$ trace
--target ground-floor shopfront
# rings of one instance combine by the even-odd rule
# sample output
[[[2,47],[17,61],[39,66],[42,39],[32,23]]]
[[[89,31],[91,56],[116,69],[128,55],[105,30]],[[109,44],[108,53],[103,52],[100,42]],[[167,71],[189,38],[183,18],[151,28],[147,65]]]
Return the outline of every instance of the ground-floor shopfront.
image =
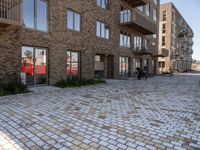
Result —
[[[156,66],[157,62],[156,58],[152,57],[151,55],[145,56],[121,56],[117,54],[90,53],[86,55],[84,51],[78,50],[65,50],[61,51],[57,57],[54,52],[52,55],[52,48],[40,46],[31,46],[23,45],[19,48],[20,50],[17,58],[19,63],[20,63],[19,68],[13,68],[14,72],[16,72],[20,74],[21,81],[25,84],[29,86],[33,86],[53,84],[62,79],[78,79],[85,78],[83,79],[98,78],[121,78],[132,77],[136,75],[136,68],[142,68],[146,67],[149,74],[156,74]]]

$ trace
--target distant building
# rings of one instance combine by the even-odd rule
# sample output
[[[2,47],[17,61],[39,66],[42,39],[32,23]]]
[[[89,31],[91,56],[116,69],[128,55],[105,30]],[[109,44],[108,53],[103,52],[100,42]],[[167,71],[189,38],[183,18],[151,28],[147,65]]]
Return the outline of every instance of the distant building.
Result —
[[[158,65],[159,69],[160,72],[179,71],[187,71],[191,70],[192,64],[192,60],[193,48],[192,50],[193,44],[193,37],[194,35],[192,30],[180,13],[176,8],[173,3],[169,2],[171,3],[166,3],[161,5],[160,7],[159,28],[159,49],[165,49],[169,50],[169,54],[168,57],[160,58],[159,59]]]

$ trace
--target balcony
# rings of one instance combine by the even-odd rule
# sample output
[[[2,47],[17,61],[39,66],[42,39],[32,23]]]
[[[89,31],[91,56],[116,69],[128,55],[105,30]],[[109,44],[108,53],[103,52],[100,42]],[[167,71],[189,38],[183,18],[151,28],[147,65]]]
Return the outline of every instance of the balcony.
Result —
[[[193,54],[193,50],[189,50],[188,53],[189,54]]]
[[[194,42],[192,41],[188,41],[186,42],[187,46],[193,46]]]
[[[143,16],[138,12],[133,12],[129,11],[128,13],[124,13],[123,10],[120,14],[120,25],[124,27],[128,27],[134,30],[139,32],[144,35],[149,35],[158,33],[157,32],[157,25]]]
[[[4,28],[4,29],[10,26],[21,26],[22,24],[22,15],[21,17],[22,11],[22,0],[0,0],[0,28]]]
[[[176,52],[177,53],[172,53],[171,56],[172,59],[180,59],[180,54]]]
[[[128,3],[130,6],[134,7],[143,6],[141,5],[146,5],[147,4],[147,0],[121,0],[124,2]]]
[[[169,50],[162,48],[163,49],[159,49],[158,54],[157,56],[160,57],[168,57],[169,55]]]
[[[152,54],[156,53],[156,46],[155,46],[148,44],[147,46],[143,45],[139,47],[136,47],[132,46],[131,49],[134,54],[142,54],[140,55],[148,54]]]
[[[194,33],[193,32],[189,32],[187,36],[190,37],[194,37]]]

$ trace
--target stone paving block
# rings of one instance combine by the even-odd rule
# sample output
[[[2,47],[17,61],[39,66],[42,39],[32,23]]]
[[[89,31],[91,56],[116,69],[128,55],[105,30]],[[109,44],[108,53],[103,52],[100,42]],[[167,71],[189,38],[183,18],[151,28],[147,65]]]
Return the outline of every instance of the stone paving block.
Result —
[[[119,149],[124,149],[129,150],[134,149],[163,149],[170,150],[175,149],[180,150],[184,149],[189,150],[199,149],[200,145],[200,135],[199,131],[200,125],[200,96],[199,98],[200,89],[196,85],[198,78],[191,76],[175,76],[171,78],[156,77],[146,80],[139,81],[130,79],[126,80],[114,80],[109,84],[70,89],[66,89],[36,94],[13,96],[9,98],[0,96],[0,149],[6,147],[10,150],[20,147],[19,149],[28,150],[41,148],[41,150],[66,149],[78,150],[83,149]]]

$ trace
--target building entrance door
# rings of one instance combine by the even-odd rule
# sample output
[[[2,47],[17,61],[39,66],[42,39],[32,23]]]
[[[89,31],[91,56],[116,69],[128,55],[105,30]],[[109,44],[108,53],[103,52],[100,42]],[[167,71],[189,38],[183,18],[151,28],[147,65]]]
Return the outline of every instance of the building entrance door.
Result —
[[[21,67],[21,79],[23,83],[30,86],[39,85],[43,85],[47,84],[47,58],[46,49],[30,47],[23,46],[22,49]]]
[[[108,55],[107,58],[107,78],[114,78],[114,56],[112,55]]]

